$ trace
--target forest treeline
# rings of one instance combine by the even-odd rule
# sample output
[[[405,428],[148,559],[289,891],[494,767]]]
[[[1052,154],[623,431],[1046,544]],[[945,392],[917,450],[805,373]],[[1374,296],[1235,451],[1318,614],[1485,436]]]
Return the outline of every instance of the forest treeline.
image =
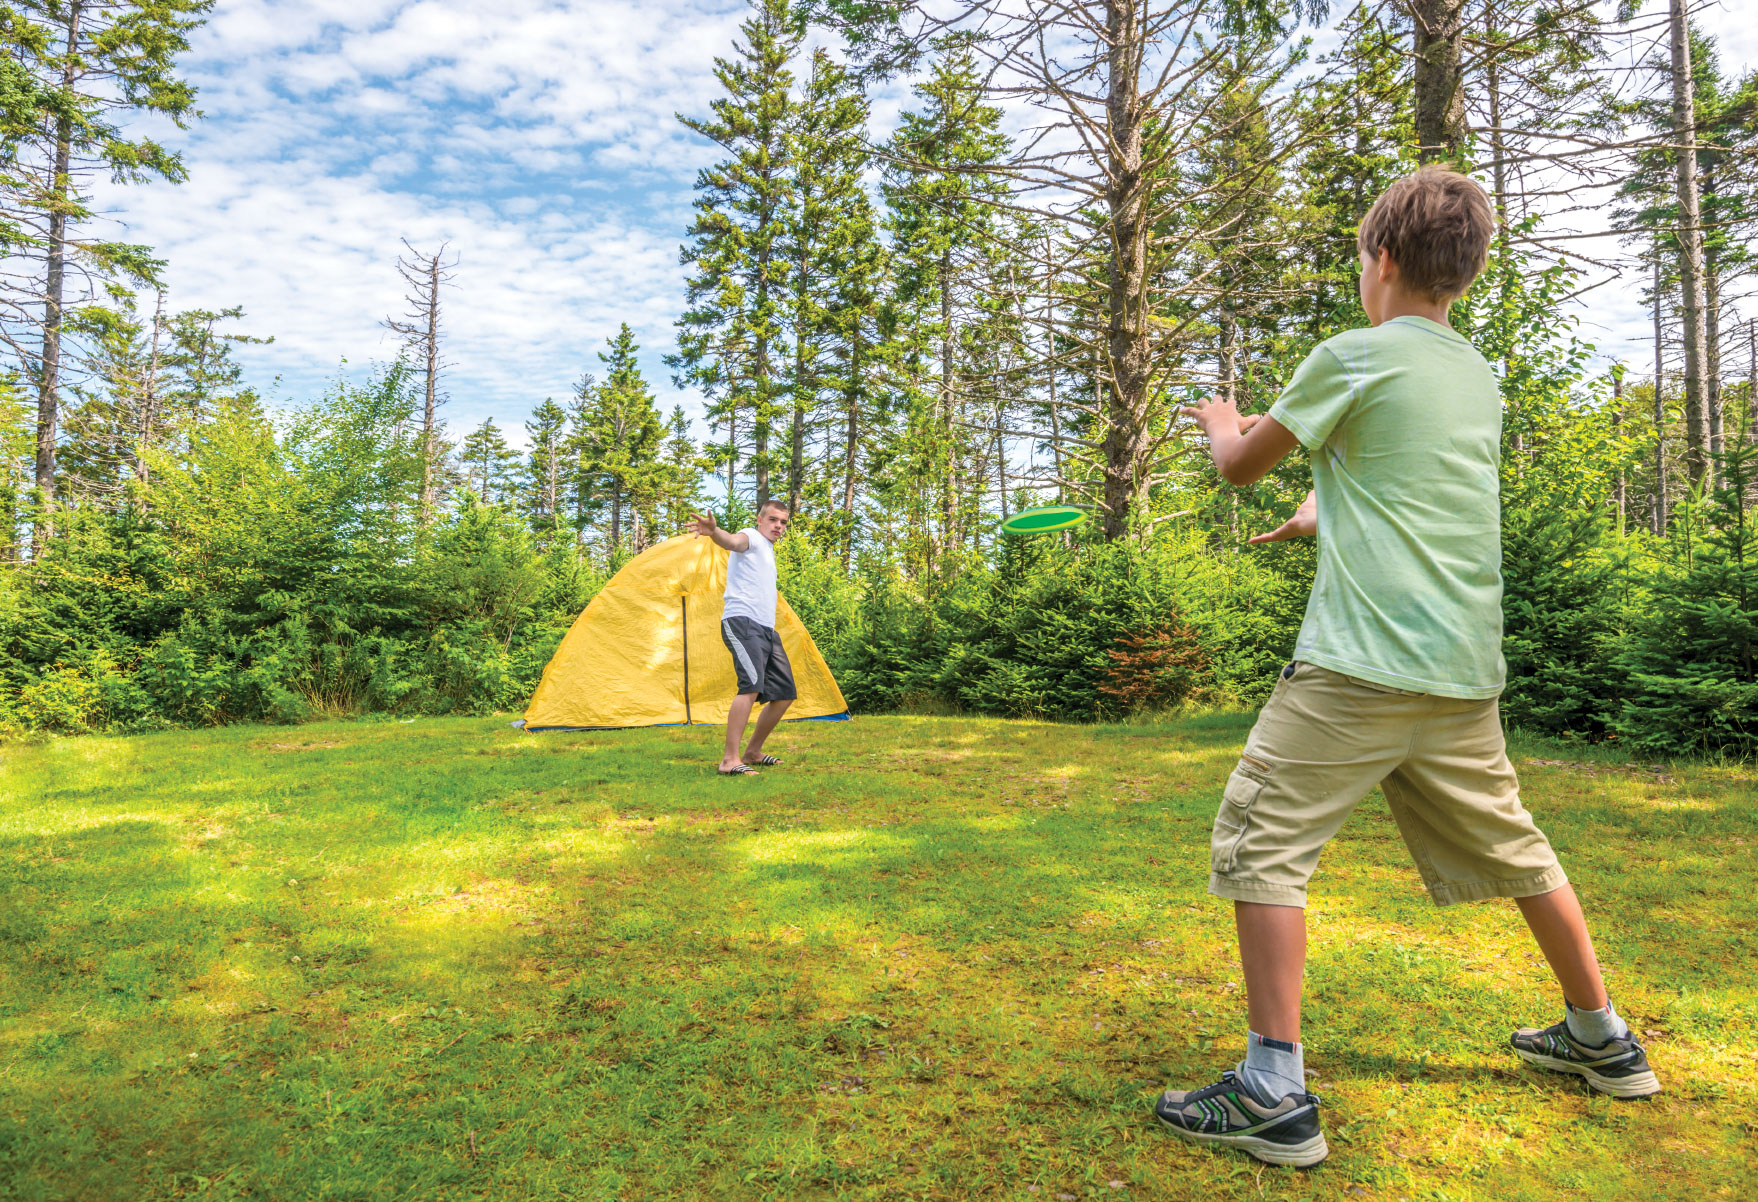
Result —
[[[1758,214],[1758,78],[1692,31],[1687,0],[1646,12],[1572,0],[1394,0],[1362,5],[1251,0],[1023,5],[757,1],[715,69],[717,93],[679,120],[713,148],[679,252],[688,277],[669,370],[706,401],[704,427],[659,410],[627,324],[586,348],[572,396],[533,401],[520,452],[493,421],[460,432],[445,425],[445,314],[470,292],[448,247],[405,247],[406,308],[385,318],[404,353],[286,412],[266,412],[234,353],[255,336],[241,310],[178,311],[150,248],[102,242],[89,196],[95,176],[176,183],[186,171],[177,153],[129,131],[142,113],[193,121],[195,96],[176,65],[210,0],[44,0],[0,6],[1,333],[12,360],[0,382],[0,733],[82,732],[335,714],[482,711],[521,706],[566,627],[616,567],[705,507],[733,526],[774,496],[797,515],[781,553],[784,590],[828,656],[855,711],[909,707],[1084,720],[1200,701],[1258,700],[1294,644],[1314,560],[1310,544],[1244,545],[1285,518],[1310,485],[1302,455],[1247,489],[1220,483],[1176,407],[1210,393],[1262,412],[1314,344],[1364,321],[1356,297],[1356,226],[1384,185],[1427,161],[1456,162],[1490,190],[1499,224],[1488,270],[1453,314],[1502,382],[1507,720],[1540,732],[1623,742],[1636,755],[1758,751],[1757,341],[1748,243]],[[1652,312],[1652,360],[1605,365],[1583,331],[1605,277]],[[1008,512],[1050,500],[1090,507],[1091,526],[1062,536],[1010,540],[995,531]],[[909,101],[890,129],[872,118],[880,91]]]

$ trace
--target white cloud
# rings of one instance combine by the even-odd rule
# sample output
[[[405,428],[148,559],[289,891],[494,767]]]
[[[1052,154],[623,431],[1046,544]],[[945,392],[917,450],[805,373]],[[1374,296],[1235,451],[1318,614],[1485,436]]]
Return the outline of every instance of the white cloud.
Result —
[[[564,396],[625,319],[644,345],[644,367],[666,405],[674,400],[663,362],[684,297],[677,252],[688,219],[691,182],[710,150],[677,124],[673,113],[705,106],[715,53],[724,53],[747,9],[723,0],[644,5],[611,0],[222,0],[184,64],[208,117],[185,131],[153,131],[183,152],[191,177],[185,185],[136,187],[104,200],[125,222],[128,236],[149,243],[167,260],[174,307],[244,305],[250,332],[275,335],[274,345],[240,350],[255,381],[280,376],[279,399],[294,404],[324,389],[341,361],[389,358],[396,346],[380,322],[403,307],[395,264],[403,238],[428,251],[446,242],[458,258],[457,289],[447,296],[448,420],[461,429],[490,416],[513,430],[544,396]]]

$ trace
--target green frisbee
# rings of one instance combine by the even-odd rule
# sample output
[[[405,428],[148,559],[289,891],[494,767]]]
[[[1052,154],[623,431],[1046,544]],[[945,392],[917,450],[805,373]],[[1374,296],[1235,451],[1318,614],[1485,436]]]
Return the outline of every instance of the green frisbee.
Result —
[[[1039,534],[1066,530],[1084,523],[1090,517],[1086,510],[1068,505],[1050,505],[1025,509],[1011,516],[1001,523],[999,528],[1003,533],[1016,535]]]

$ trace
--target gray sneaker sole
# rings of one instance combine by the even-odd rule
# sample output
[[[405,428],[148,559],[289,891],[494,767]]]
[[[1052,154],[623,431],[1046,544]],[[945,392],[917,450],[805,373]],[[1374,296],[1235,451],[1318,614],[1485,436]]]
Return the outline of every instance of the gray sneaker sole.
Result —
[[[1660,1093],[1661,1087],[1655,1074],[1651,1071],[1615,1078],[1601,1075],[1588,1066],[1517,1048],[1516,1053],[1527,1063],[1549,1070],[1583,1077],[1592,1089],[1616,1098],[1631,1099],[1651,1096]]]
[[[1236,1147],[1269,1164],[1293,1167],[1308,1167],[1318,1164],[1328,1156],[1328,1146],[1322,1132],[1299,1144],[1283,1144],[1249,1135],[1199,1132],[1168,1121],[1156,1113],[1155,1117],[1165,1128],[1179,1135],[1193,1140]]]

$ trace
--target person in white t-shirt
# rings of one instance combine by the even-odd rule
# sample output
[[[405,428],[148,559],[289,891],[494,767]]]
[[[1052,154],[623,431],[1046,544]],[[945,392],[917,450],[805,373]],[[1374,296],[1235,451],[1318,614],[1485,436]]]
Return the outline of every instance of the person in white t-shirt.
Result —
[[[718,527],[714,514],[691,514],[693,534],[711,539],[730,553],[721,630],[725,644],[733,655],[739,690],[729,710],[724,753],[717,770],[723,775],[754,775],[758,766],[776,766],[782,761],[763,752],[764,742],[797,695],[790,664],[775,627],[777,600],[777,577],[774,546],[786,533],[791,517],[787,504],[771,499],[760,505],[754,526],[732,533]],[[740,744],[753,707],[760,702],[763,707],[749,743],[741,756]]]

